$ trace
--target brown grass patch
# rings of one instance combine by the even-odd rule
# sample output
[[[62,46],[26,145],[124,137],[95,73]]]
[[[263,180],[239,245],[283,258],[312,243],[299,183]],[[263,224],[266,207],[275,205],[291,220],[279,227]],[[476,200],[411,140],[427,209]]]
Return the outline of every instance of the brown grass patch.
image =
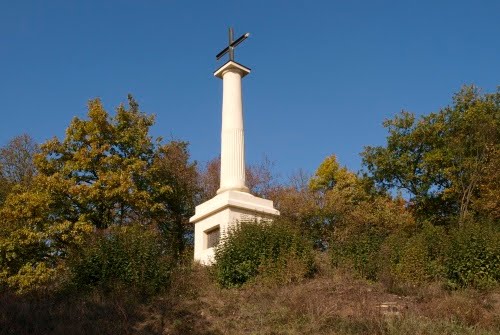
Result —
[[[207,268],[196,266],[179,269],[173,276],[171,287],[167,293],[146,301],[124,290],[106,294],[95,292],[87,296],[73,297],[20,297],[10,294],[3,294],[0,298],[0,334],[220,334],[441,334],[500,334],[500,291],[481,292],[471,290],[448,292],[437,283],[414,290],[411,295],[401,296],[391,293],[381,284],[360,279],[346,271],[332,270],[320,254],[318,275],[314,278],[282,286],[270,285],[254,282],[237,289],[221,289],[214,282]]]

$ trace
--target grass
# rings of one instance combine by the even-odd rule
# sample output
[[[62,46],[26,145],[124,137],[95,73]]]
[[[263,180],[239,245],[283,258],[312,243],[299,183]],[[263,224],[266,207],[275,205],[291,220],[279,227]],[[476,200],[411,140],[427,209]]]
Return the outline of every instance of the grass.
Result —
[[[381,284],[359,279],[350,272],[330,269],[319,255],[319,273],[314,278],[282,286],[256,281],[237,289],[221,289],[214,282],[208,269],[197,266],[182,268],[174,273],[171,285],[165,293],[152,299],[145,299],[124,290],[105,293],[96,291],[84,296],[29,296],[21,297],[6,293],[0,296],[0,334],[237,334],[395,334],[500,334],[500,293],[499,289],[482,292],[473,290],[447,291],[438,284],[432,284],[416,289],[404,296],[395,294]]]

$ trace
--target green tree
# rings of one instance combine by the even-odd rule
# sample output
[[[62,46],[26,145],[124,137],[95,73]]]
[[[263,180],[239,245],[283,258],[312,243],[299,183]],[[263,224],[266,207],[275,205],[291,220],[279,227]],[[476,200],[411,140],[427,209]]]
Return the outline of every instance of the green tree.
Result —
[[[500,193],[498,178],[489,179],[492,175],[498,175],[498,165],[500,149],[500,89],[494,94],[481,95],[478,89],[474,87],[464,87],[454,98],[454,106],[443,109],[439,116],[446,126],[444,148],[436,148],[436,152],[440,149],[445,152],[444,167],[444,174],[450,183],[450,187],[443,191],[444,198],[457,203],[459,222],[463,222],[470,217],[471,210],[479,210],[478,206],[474,209],[474,202],[480,202],[483,196],[488,197],[487,192],[496,193],[497,201]],[[499,220],[500,215],[493,218]],[[496,206],[492,211],[498,211]],[[485,214],[495,214],[493,212]]]
[[[442,155],[433,151],[433,146],[439,141],[444,141],[434,125],[434,120],[430,118],[424,118],[418,122],[413,114],[404,111],[393,119],[384,121],[384,127],[388,128],[387,146],[366,147],[363,153],[363,163],[370,175],[383,190],[398,189],[410,194],[412,203],[416,213],[435,213],[435,203],[442,203],[442,190],[449,187],[449,181],[444,177],[441,165],[443,159]]]
[[[366,147],[363,153],[363,163],[368,173],[379,186],[385,189],[398,189],[406,191],[410,196],[413,209],[420,219],[430,219],[436,223],[449,221],[450,216],[456,216],[459,222],[463,222],[470,214],[472,204],[486,194],[491,198],[492,194],[498,194],[498,182],[490,170],[496,168],[490,163],[497,160],[500,141],[500,92],[482,95],[475,86],[465,86],[453,97],[453,105],[438,112],[423,116],[418,119],[412,114],[404,111],[393,119],[383,122],[389,133],[386,146]],[[490,214],[498,210],[490,208]]]

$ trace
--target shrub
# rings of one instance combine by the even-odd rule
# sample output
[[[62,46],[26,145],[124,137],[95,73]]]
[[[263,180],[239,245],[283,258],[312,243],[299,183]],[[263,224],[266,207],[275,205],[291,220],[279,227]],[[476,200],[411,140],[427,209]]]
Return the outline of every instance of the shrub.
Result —
[[[219,284],[224,288],[240,286],[258,275],[280,282],[292,280],[312,274],[314,267],[312,245],[287,223],[281,220],[271,222],[267,221],[257,222],[242,222],[237,225],[224,236],[215,251],[215,260],[214,273]]]
[[[447,275],[451,285],[463,287],[470,286],[477,288],[486,288],[494,285],[500,281],[500,233],[497,228],[487,224],[480,225],[474,222],[469,222],[452,232],[451,237],[451,244],[448,252],[446,265]]]
[[[159,291],[167,286],[172,263],[165,253],[166,248],[161,238],[160,233],[149,227],[144,227],[137,224],[128,226],[114,227],[94,236],[75,258],[70,259],[69,266],[73,285],[79,288],[87,288],[97,287],[107,290],[122,286],[141,294],[151,294]]]
[[[444,265],[444,260],[447,248],[448,238],[443,228],[434,226],[425,222],[422,228],[412,234],[402,231],[396,233],[388,237],[381,248],[380,255],[381,264],[380,277],[388,284],[395,284],[398,286],[416,286],[428,281],[444,277],[445,272]]]
[[[368,279],[376,280],[380,263],[378,260],[379,252],[381,245],[389,232],[383,228],[368,224],[364,224],[339,230],[334,234],[330,248],[332,263],[334,267],[350,267],[357,271],[362,276]]]

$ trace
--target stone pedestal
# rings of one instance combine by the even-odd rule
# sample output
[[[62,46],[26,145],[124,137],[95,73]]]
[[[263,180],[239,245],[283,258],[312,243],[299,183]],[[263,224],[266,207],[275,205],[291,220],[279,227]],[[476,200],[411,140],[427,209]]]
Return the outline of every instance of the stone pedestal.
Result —
[[[214,260],[214,247],[219,243],[219,238],[225,235],[236,222],[271,219],[280,212],[273,208],[273,201],[256,197],[250,194],[245,182],[245,154],[241,79],[250,73],[250,69],[242,65],[230,60],[216,71],[214,75],[223,80],[222,124],[221,137],[221,164],[220,187],[215,197],[196,207],[194,216],[190,218],[190,222],[195,224],[194,259],[205,265],[211,264]]]
[[[272,219],[274,216],[279,215],[279,211],[273,208],[273,201],[260,198],[245,192],[230,190],[219,194],[202,204],[196,207],[195,214],[189,221],[195,224],[195,242],[194,259],[205,265],[213,263],[214,247],[217,243],[213,244],[213,239],[217,239],[216,236],[222,237],[238,222],[242,222],[250,220]]]

